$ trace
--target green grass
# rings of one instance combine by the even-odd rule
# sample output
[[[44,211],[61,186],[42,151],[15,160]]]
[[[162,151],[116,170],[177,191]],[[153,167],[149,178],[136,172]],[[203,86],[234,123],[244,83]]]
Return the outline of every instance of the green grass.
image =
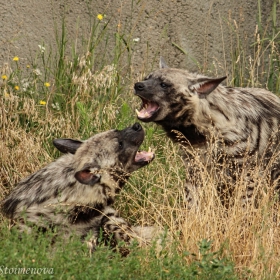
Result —
[[[102,245],[91,255],[85,245],[75,237],[68,241],[56,239],[53,245],[53,235],[23,234],[20,239],[15,229],[9,230],[7,221],[3,218],[0,227],[0,276],[4,267],[13,268],[53,268],[53,275],[32,275],[33,279],[152,279],[276,279],[279,275],[279,250],[273,245],[279,242],[278,229],[269,224],[271,213],[268,202],[257,214],[250,213],[253,223],[244,228],[242,224],[244,217],[235,209],[237,213],[234,217],[226,217],[221,209],[211,209],[211,203],[207,203],[202,216],[187,212],[182,202],[185,171],[177,146],[167,139],[164,133],[159,127],[152,124],[143,124],[147,135],[142,149],[154,148],[157,158],[147,167],[135,172],[120,194],[115,206],[130,223],[137,225],[155,224],[162,228],[167,228],[173,240],[166,242],[162,250],[157,250],[155,246],[140,248],[135,244],[131,246],[129,255],[123,259],[118,253]],[[0,178],[0,198],[4,197],[9,190],[13,188],[20,179],[37,170],[59,156],[52,144],[52,140],[59,137],[85,139],[96,133],[113,128],[121,129],[137,121],[133,110],[139,107],[139,101],[133,94],[132,88],[135,81],[135,76],[141,77],[144,73],[135,73],[132,66],[133,44],[130,34],[123,34],[119,28],[114,31],[115,48],[109,52],[108,47],[109,33],[114,27],[110,26],[110,19],[98,20],[94,14],[90,23],[90,34],[70,41],[65,18],[56,23],[56,46],[52,47],[45,45],[29,62],[11,61],[2,70],[2,82],[0,86],[0,108],[2,108],[0,120]],[[271,27],[262,26],[260,12],[256,11],[258,27],[254,41],[248,46],[231,21],[233,46],[231,53],[234,62],[228,71],[233,76],[232,85],[263,86],[279,94],[279,29],[276,23],[276,7],[278,2],[273,0]],[[13,274],[2,277],[9,279],[26,279],[30,276]],[[250,47],[253,52],[253,57],[247,52]],[[259,227],[260,221],[264,224],[260,231]]]
[[[258,10],[256,13],[256,28],[254,34],[254,42],[250,42],[245,34],[240,34],[238,26],[234,20],[229,21],[228,23],[232,31],[233,40],[232,57],[233,62],[231,66],[232,81],[232,85],[237,86],[262,87],[268,89],[276,94],[280,94],[280,80],[279,76],[280,72],[279,64],[280,58],[280,50],[279,46],[280,38],[280,30],[279,25],[277,22],[277,9],[279,9],[279,1],[275,0],[271,1],[271,17],[268,21],[267,19],[268,25],[264,25],[262,17],[262,4],[260,0],[258,0]]]
[[[167,249],[158,250],[153,246],[149,248],[143,249],[138,248],[136,244],[131,245],[130,253],[127,257],[123,258],[118,252],[114,252],[106,246],[99,246],[93,254],[90,254],[85,244],[82,244],[80,240],[74,237],[69,241],[65,241],[57,239],[54,244],[52,234],[35,236],[34,232],[32,235],[22,234],[20,237],[20,243],[17,231],[2,227],[0,243],[1,248],[0,257],[0,275],[6,279],[49,279],[162,279],[238,279],[234,272],[234,266],[229,260],[222,258],[220,252],[210,253],[210,242],[203,241],[198,245],[201,258],[188,252],[177,253],[175,242],[172,255]],[[191,255],[193,261],[187,266],[184,258]],[[19,272],[21,268],[31,269],[24,274]]]

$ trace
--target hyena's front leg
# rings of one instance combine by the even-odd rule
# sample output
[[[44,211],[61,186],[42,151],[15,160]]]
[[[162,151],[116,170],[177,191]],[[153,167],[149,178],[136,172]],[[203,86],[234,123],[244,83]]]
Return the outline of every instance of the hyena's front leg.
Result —
[[[103,213],[100,225],[103,235],[102,237],[104,242],[114,247],[120,242],[122,241],[127,244],[130,244],[132,240],[137,240],[140,245],[146,245],[150,243],[155,237],[159,236],[162,232],[158,229],[152,226],[148,227],[136,226],[131,227],[127,221],[120,216],[117,211],[107,206]],[[87,244],[91,251],[93,251],[98,243],[98,234],[93,234],[93,235],[87,243]],[[121,249],[122,255],[127,255],[129,251],[124,245]]]
[[[115,247],[120,241],[124,241],[125,243],[129,243],[132,233],[130,226],[127,221],[120,217],[117,211],[110,207],[106,207],[102,212],[102,215],[93,219],[91,222],[91,230],[93,234],[90,239],[86,242],[89,249],[93,252],[98,244],[99,235],[102,234],[101,238],[103,242],[108,245]],[[87,225],[87,230],[89,229]]]
[[[137,240],[140,245],[146,245],[150,243],[154,239],[160,237],[164,232],[153,226],[131,226],[121,217],[117,213],[112,217],[105,223],[103,227],[104,231],[106,237],[110,239],[110,243],[115,245],[117,242],[124,241],[125,243],[129,243],[133,240]]]
[[[102,227],[105,241],[110,243],[111,244],[116,245],[118,242],[123,241],[127,243],[129,243],[130,240],[132,235],[132,231],[130,226],[126,220],[119,216],[118,212],[115,211],[114,214],[104,216],[102,220]]]
[[[98,240],[100,236],[101,238],[101,240],[112,247],[114,247],[121,241],[128,244],[133,236],[133,232],[128,222],[121,217],[119,215],[117,211],[110,207],[105,207],[102,211],[101,215],[92,219],[91,224],[91,230],[93,234],[91,238],[87,242],[88,247],[94,252],[96,245],[98,245]],[[88,224],[86,229],[89,230]],[[101,232],[102,236],[99,235]]]

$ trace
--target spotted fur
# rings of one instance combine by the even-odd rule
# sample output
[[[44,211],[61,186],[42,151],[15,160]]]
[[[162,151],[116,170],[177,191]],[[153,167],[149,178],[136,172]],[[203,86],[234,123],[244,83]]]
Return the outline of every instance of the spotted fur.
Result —
[[[56,226],[66,236],[75,233],[83,238],[90,233],[93,247],[102,230],[105,240],[115,244],[121,240],[127,242],[133,237],[141,237],[146,238],[144,229],[138,227],[132,228],[112,207],[116,195],[129,177],[130,173],[148,164],[154,157],[153,153],[145,152],[137,153],[144,138],[144,132],[140,124],[136,123],[132,126],[120,131],[112,130],[97,134],[85,141],[81,141],[69,139],[54,139],[54,145],[65,154],[39,171],[22,180],[3,201],[1,207],[4,214],[18,225],[21,230],[31,230],[30,226],[35,224],[41,229],[46,230]],[[147,228],[147,238],[151,236],[152,228]]]
[[[151,73],[142,81],[135,84],[135,94],[141,98],[143,103],[141,110],[137,112],[139,120],[146,122],[154,122],[162,127],[173,141],[179,142],[185,146],[200,152],[201,160],[204,160],[209,152],[209,143],[215,138],[216,156],[221,162],[228,161],[234,170],[246,166],[250,178],[250,168],[258,163],[263,165],[263,172],[269,164],[271,166],[269,176],[278,190],[279,168],[279,145],[280,99],[274,94],[264,89],[256,88],[247,88],[227,87],[220,84],[226,77],[216,78],[215,79],[181,69],[169,68],[162,59],[160,69]],[[189,178],[186,185],[187,199],[190,205],[194,203],[194,198],[197,187],[192,184]],[[243,201],[252,196],[253,187],[249,183],[247,195]],[[228,170],[228,175],[234,181],[234,172]],[[191,171],[188,177],[193,176],[195,171]],[[274,164],[270,163],[273,154]],[[223,186],[218,187],[223,193]]]

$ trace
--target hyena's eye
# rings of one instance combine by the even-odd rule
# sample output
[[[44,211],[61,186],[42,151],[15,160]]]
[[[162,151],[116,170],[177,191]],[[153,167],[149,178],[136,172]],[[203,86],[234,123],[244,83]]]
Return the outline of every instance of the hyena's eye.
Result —
[[[168,87],[168,85],[167,84],[162,82],[160,85],[163,89],[164,87],[164,89]]]
[[[123,147],[123,142],[121,141],[119,141],[119,148],[122,149]]]

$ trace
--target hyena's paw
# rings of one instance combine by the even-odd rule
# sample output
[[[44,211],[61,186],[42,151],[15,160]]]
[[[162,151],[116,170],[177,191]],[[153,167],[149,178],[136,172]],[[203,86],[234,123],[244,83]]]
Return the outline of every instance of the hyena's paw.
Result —
[[[105,239],[110,240],[110,243],[113,243],[115,246],[119,241],[124,241],[125,243],[129,243],[132,234],[131,229],[129,225],[123,218],[114,216],[110,217],[103,227],[104,235]]]
[[[97,238],[94,236],[92,236],[89,240],[85,241],[85,243],[87,246],[87,247],[89,250],[90,255],[95,251],[97,244]]]
[[[133,237],[133,234],[129,225],[123,218],[115,216],[111,216],[107,222],[103,225],[103,234],[104,242],[109,245],[113,248],[117,250],[123,257],[126,257],[129,253],[130,252],[129,245]]]

